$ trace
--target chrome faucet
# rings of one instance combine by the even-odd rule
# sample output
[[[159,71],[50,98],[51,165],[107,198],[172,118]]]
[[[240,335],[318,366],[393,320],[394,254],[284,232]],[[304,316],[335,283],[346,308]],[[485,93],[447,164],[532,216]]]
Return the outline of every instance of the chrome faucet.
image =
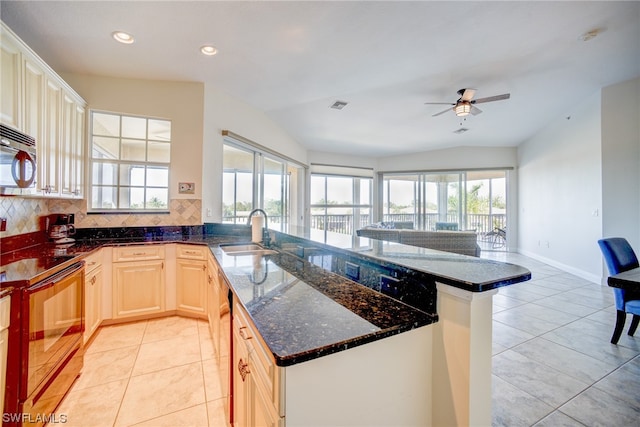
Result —
[[[251,220],[252,216],[256,213],[262,213],[265,219],[265,223],[263,229],[263,243],[265,247],[269,247],[270,243],[270,236],[268,230],[268,218],[267,214],[263,209],[257,208],[252,210],[249,214],[247,222],[247,226],[251,226]]]

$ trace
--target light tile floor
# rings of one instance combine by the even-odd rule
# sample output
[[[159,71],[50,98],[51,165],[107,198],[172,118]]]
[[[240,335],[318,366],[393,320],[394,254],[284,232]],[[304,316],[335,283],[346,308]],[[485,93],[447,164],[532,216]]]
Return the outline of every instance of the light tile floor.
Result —
[[[484,252],[483,257],[519,264],[532,270],[532,281],[501,289],[494,298],[493,361],[493,426],[640,426],[640,330],[636,337],[628,337],[625,331],[617,346],[609,343],[615,317],[611,290],[518,254]],[[83,373],[59,408],[58,413],[68,416],[67,426],[225,426],[219,373],[207,322],[177,316],[122,325],[103,327],[87,350]]]
[[[609,343],[615,322],[615,310],[613,292],[609,287],[593,283],[518,254],[484,252],[483,256],[525,266],[532,271],[532,280],[501,289],[494,298],[493,333],[493,426],[640,426],[640,330],[634,338],[627,335],[630,316],[617,346]]]
[[[201,320],[174,316],[120,325],[102,327],[86,351],[83,372],[57,410],[57,414],[65,414],[67,418],[66,426],[96,427],[101,426],[202,426],[225,427],[224,407],[218,365],[207,323]],[[221,358],[220,364],[228,364],[228,358]]]

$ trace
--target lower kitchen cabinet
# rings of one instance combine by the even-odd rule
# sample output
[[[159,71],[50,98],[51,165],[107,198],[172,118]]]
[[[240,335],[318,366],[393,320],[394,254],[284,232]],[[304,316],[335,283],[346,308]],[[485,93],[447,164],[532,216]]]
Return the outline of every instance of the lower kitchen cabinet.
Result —
[[[118,319],[150,314],[161,313],[165,312],[165,272],[164,249],[161,245],[151,245],[149,246],[130,246],[119,248],[114,248],[113,255],[113,318]],[[139,259],[139,261],[128,261],[132,259]]]
[[[208,276],[207,253],[210,252],[208,247],[191,245],[177,245],[176,261],[177,309],[180,312],[184,312],[198,315],[202,317],[207,317],[207,284]]]
[[[218,274],[218,269],[212,255],[209,255],[207,263],[207,281],[206,285],[207,307],[207,317],[210,333],[214,343],[214,349],[217,358],[217,362],[219,363],[221,354],[220,353],[220,296],[220,290]]]
[[[101,308],[102,302],[102,292],[104,280],[103,268],[101,260],[102,250],[98,250],[97,252],[90,255],[85,258],[85,329],[83,341],[85,345],[89,341],[100,325],[102,321],[102,312]]]
[[[233,326],[232,330],[233,342],[233,359],[232,363],[233,375],[233,393],[234,425],[239,427],[246,426],[256,426],[273,427],[284,426],[284,419],[280,415],[279,405],[281,392],[280,387],[280,376],[283,371],[275,366],[275,362],[254,328],[248,321],[248,317],[240,305],[236,303],[233,308]]]

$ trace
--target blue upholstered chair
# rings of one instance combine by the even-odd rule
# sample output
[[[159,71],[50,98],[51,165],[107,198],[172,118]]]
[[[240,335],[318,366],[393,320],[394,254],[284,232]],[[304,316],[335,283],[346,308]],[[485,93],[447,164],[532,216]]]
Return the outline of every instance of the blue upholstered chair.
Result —
[[[597,240],[602,252],[610,275],[614,275],[640,266],[637,257],[627,240],[623,238],[616,237]],[[623,330],[627,313],[633,314],[633,318],[627,335],[633,336],[637,328],[640,321],[640,292],[634,292],[628,291],[618,288],[613,288],[617,312],[617,317],[613,335],[611,339],[611,344],[617,344]]]

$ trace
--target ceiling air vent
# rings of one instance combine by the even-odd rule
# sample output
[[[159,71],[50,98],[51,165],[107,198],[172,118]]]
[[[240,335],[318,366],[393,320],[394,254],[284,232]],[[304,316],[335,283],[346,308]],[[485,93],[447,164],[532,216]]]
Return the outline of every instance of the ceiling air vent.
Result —
[[[462,127],[454,131],[452,132],[456,134],[460,134],[464,133],[470,129]]]
[[[336,109],[339,110],[343,109],[348,103],[344,101],[337,101],[332,104],[330,108]]]

